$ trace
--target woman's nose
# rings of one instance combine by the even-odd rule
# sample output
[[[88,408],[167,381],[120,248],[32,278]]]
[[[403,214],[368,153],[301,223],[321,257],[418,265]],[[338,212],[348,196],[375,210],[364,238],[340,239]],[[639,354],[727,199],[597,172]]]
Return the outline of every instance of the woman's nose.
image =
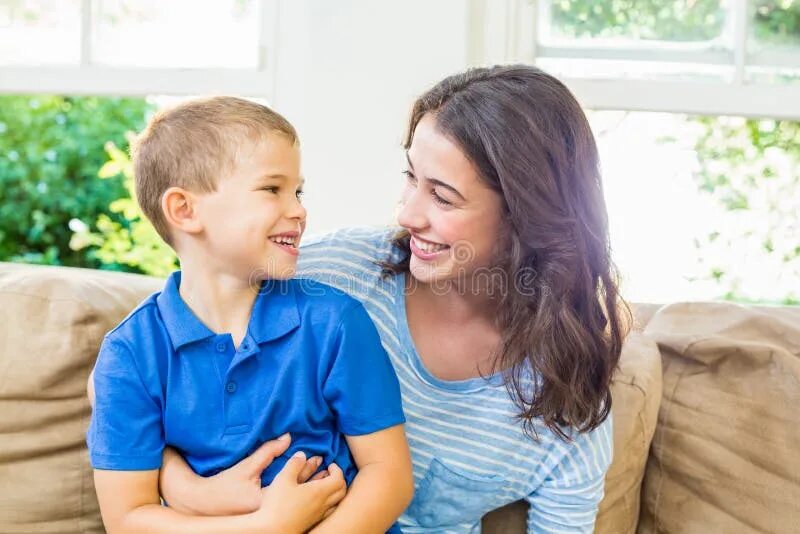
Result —
[[[427,221],[422,200],[419,197],[417,188],[405,191],[401,199],[397,219],[398,224],[404,228],[415,229],[422,229],[427,225]]]

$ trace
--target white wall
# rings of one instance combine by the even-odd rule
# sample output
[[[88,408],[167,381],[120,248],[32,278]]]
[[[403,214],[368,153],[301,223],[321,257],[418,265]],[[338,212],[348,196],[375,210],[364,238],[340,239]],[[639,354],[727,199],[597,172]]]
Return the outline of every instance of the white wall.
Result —
[[[341,0],[293,0],[280,2],[279,37],[273,105],[299,129],[303,151],[304,174],[307,180],[305,203],[309,211],[309,231],[316,232],[346,226],[387,224],[393,221],[404,161],[401,144],[409,111],[415,97],[443,77],[464,69],[467,64],[467,2],[460,0],[409,0],[399,1]]]

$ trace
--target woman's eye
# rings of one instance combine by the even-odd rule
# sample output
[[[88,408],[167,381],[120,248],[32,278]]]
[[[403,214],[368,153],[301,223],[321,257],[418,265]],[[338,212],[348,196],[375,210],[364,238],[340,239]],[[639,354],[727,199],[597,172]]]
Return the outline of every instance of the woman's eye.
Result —
[[[435,190],[431,191],[435,202],[443,206],[452,206],[452,203],[444,198],[437,194]]]
[[[272,193],[277,193],[279,189],[278,187],[274,186],[270,186],[262,188],[262,190]]]
[[[296,191],[296,195],[297,199],[301,199],[304,197],[305,193],[305,192],[301,190],[297,190],[299,191]]]

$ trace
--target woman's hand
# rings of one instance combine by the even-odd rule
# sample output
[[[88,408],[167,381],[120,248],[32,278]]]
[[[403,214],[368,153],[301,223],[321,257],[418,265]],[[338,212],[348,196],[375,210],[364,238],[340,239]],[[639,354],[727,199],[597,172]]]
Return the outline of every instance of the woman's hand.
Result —
[[[270,485],[261,490],[261,500],[259,509],[251,515],[257,524],[265,526],[269,532],[285,534],[302,534],[325,518],[345,496],[347,489],[342,470],[335,464],[331,464],[328,469],[328,474],[305,483],[300,482],[308,464],[303,453],[298,451],[286,464]]]
[[[284,453],[291,443],[291,437],[287,434],[275,440],[266,442],[251,455],[228,469],[210,477],[203,477],[195,474],[182,457],[175,451],[169,448],[165,450],[159,481],[161,494],[168,505],[178,511],[192,515],[234,515],[250,513],[260,509],[262,504],[261,474],[272,462],[274,458]],[[305,461],[297,474],[296,484],[305,483],[319,467],[322,459],[318,457],[313,457]],[[314,476],[315,481],[328,475],[326,469]]]

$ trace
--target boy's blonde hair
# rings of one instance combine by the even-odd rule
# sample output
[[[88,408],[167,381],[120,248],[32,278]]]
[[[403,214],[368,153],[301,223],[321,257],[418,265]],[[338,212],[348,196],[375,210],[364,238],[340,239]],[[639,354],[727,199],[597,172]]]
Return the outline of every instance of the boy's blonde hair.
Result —
[[[284,117],[264,105],[235,97],[222,96],[190,101],[160,112],[154,116],[131,147],[137,200],[143,212],[166,242],[172,244],[167,222],[161,207],[162,196],[167,189],[175,186],[198,192],[212,192],[216,190],[219,176],[233,169],[238,150],[247,147],[271,133],[283,134],[295,145],[298,141],[296,130]]]

